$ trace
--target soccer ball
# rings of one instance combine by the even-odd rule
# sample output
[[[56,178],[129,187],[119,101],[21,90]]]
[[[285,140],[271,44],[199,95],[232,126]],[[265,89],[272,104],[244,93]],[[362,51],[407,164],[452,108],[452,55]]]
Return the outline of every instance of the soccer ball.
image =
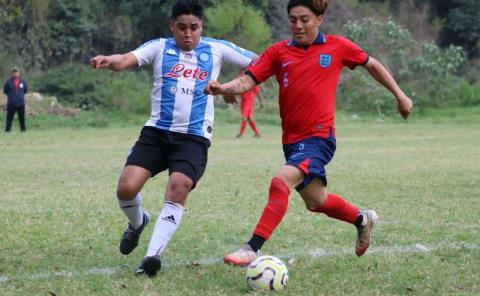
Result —
[[[266,290],[277,291],[283,289],[286,285],[288,281],[288,271],[286,265],[279,259],[273,256],[260,256],[250,263],[247,269],[247,282],[250,288],[254,290]]]

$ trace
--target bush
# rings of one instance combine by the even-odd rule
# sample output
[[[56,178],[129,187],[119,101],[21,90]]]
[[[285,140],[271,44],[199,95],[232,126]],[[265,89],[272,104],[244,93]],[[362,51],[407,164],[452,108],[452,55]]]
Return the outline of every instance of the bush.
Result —
[[[469,85],[466,80],[455,75],[456,71],[467,61],[462,47],[451,46],[445,49],[441,49],[435,44],[428,42],[417,44],[408,31],[392,21],[382,22],[369,18],[367,18],[359,22],[348,22],[344,27],[345,34],[351,39],[359,44],[372,56],[378,59],[388,68],[404,91],[415,100],[416,107],[433,107],[466,106],[479,103],[473,98],[475,91],[475,86]],[[346,74],[340,85],[338,100],[340,108],[352,111],[371,111],[375,110],[381,115],[396,111],[396,105],[391,94],[378,83],[365,71],[356,71]]]
[[[31,88],[42,93],[56,96],[60,104],[81,108],[85,110],[105,109],[109,110],[118,109],[128,112],[132,112],[136,114],[149,114],[150,108],[151,76],[147,71],[136,71],[114,72],[106,70],[94,70],[85,65],[65,65],[47,72],[38,76],[32,77],[31,82]]]

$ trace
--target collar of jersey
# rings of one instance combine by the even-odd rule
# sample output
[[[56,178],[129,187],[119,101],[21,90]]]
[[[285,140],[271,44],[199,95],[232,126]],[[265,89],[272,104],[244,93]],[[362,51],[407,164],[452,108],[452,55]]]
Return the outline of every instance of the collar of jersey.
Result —
[[[324,44],[326,43],[326,39],[325,35],[321,32],[319,30],[319,32],[313,44]],[[289,46],[299,46],[295,41],[294,39],[291,39],[288,43]]]

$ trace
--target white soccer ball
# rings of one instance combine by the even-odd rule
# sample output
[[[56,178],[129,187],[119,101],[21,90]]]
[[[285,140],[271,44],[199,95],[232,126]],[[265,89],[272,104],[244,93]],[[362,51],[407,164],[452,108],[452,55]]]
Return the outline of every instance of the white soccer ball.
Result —
[[[285,264],[279,259],[273,256],[260,256],[250,263],[247,269],[247,282],[250,288],[254,290],[266,290],[277,291],[283,289],[286,285],[288,281],[288,270]]]

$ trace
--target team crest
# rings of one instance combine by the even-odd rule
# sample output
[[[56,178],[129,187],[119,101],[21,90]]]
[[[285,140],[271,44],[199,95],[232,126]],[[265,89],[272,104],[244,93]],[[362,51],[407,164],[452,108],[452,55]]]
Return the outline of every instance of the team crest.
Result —
[[[319,59],[319,63],[321,66],[321,67],[325,68],[329,67],[329,66],[331,63],[331,55],[329,55],[321,54]]]
[[[210,57],[208,53],[202,52],[201,54],[200,52],[199,59],[203,62],[208,62],[210,59]]]

